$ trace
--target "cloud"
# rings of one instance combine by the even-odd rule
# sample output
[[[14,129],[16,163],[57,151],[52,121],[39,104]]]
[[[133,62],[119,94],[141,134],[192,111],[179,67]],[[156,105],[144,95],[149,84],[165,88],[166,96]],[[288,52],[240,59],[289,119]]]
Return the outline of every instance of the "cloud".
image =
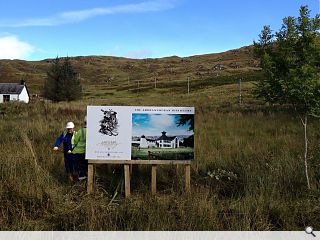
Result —
[[[0,37],[0,59],[24,59],[31,55],[35,50],[33,46],[26,42],[20,41],[17,37],[13,36],[3,36],[5,37]]]
[[[14,22],[0,21],[0,27],[19,27],[42,26],[54,26],[59,25],[76,22],[80,22],[93,17],[101,15],[106,15],[124,13],[137,13],[152,12],[161,11],[173,8],[174,6],[173,2],[169,0],[156,0],[152,1],[148,1],[132,4],[117,5],[117,6],[102,8],[95,8],[76,11],[72,11],[60,13],[50,17],[44,18],[40,18],[26,19]]]
[[[174,116],[170,115],[162,114],[160,115],[150,115],[150,121],[151,125],[163,127],[169,127],[173,125],[175,125],[175,120]]]
[[[140,59],[150,57],[152,56],[152,51],[151,51],[147,49],[139,49],[141,50],[129,51],[126,55],[125,53],[124,57],[136,59]]]
[[[105,53],[105,55],[112,56],[119,56],[119,50],[121,49],[119,45],[114,46],[113,48],[109,49],[103,53]]]
[[[104,51],[105,55],[112,56],[122,57],[135,59],[139,59],[148,58],[152,57],[153,53],[151,50],[147,49],[140,49],[128,51],[126,51],[120,46],[118,45],[106,51]]]

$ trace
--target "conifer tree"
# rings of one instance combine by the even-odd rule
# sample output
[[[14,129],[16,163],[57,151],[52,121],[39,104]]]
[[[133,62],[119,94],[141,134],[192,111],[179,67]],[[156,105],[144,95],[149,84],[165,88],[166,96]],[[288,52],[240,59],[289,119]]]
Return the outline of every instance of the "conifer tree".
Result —
[[[63,101],[70,101],[80,99],[82,95],[82,89],[81,84],[78,78],[77,79],[77,74],[73,66],[70,61],[69,57],[64,58],[63,62],[61,62],[61,58],[56,57],[52,63],[47,72],[47,78],[44,85],[44,95],[46,98],[56,102]]]

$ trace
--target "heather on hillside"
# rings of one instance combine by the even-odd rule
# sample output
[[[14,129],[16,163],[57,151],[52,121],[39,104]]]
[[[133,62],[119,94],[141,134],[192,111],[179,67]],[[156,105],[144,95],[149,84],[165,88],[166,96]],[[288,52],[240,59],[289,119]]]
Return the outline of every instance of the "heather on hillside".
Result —
[[[245,81],[250,81],[256,78],[259,74],[259,60],[254,58],[252,46],[232,50],[222,53],[210,54],[180,58],[175,56],[156,59],[133,59],[116,57],[100,56],[67,57],[77,73],[76,77],[80,80],[83,90],[85,96],[86,88],[103,90],[107,93],[119,88],[124,90],[139,91],[146,89],[161,89],[170,87],[187,88],[187,78],[191,83],[191,89],[206,86],[206,81],[216,85],[222,82],[230,82],[235,83],[240,77]],[[43,90],[43,86],[47,76],[47,72],[50,67],[54,66],[56,59],[46,59],[41,61],[0,60],[0,82],[19,82],[23,78],[29,86],[30,94],[41,94]],[[59,58],[62,65],[64,58]]]

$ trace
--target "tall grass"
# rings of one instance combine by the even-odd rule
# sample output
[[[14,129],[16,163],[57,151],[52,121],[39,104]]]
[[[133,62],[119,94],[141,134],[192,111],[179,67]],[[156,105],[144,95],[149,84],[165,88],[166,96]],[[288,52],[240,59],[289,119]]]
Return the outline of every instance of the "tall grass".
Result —
[[[237,106],[237,85],[220,86],[186,94],[164,94],[156,91],[136,94],[119,92],[101,99],[88,99],[80,102],[56,104],[52,103],[17,104],[16,103],[0,105],[0,179],[0,230],[7,230],[300,230],[308,224],[316,228],[320,228],[319,205],[319,143],[318,120],[313,120],[309,126],[309,138],[311,175],[313,190],[307,190],[302,158],[303,150],[303,130],[298,120],[288,111],[278,111],[274,109],[257,105],[249,94],[250,84],[244,84],[244,106]],[[94,194],[87,196],[85,183],[68,184],[64,175],[62,154],[51,151],[55,139],[63,130],[65,122],[74,121],[79,128],[87,106],[96,104],[113,105],[141,105],[196,106],[195,147],[195,159],[192,165],[192,193],[188,194],[183,193],[184,179],[182,167],[158,166],[158,193],[155,197],[150,195],[150,166],[134,166],[132,176],[132,197],[124,200],[123,191],[123,168],[117,165],[97,166],[97,188]]]

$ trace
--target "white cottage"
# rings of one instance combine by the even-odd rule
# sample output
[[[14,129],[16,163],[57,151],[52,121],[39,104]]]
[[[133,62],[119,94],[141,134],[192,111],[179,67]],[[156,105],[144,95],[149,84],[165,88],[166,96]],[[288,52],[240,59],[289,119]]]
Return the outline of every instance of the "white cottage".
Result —
[[[19,101],[23,102],[28,103],[30,99],[26,84],[25,85],[25,81],[21,81],[21,83],[0,83],[0,103],[12,101]]]

